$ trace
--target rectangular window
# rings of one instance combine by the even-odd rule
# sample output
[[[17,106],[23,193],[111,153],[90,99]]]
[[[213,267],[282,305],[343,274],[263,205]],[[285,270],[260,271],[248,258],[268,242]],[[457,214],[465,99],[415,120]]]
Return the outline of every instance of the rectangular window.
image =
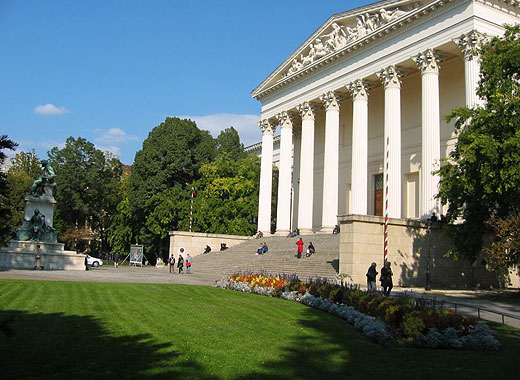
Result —
[[[419,218],[419,172],[415,172],[407,174],[406,179],[407,183],[406,194],[407,203],[406,204],[406,214],[407,218]]]
[[[383,216],[384,188],[383,173],[378,174],[374,175],[374,215],[379,216]]]

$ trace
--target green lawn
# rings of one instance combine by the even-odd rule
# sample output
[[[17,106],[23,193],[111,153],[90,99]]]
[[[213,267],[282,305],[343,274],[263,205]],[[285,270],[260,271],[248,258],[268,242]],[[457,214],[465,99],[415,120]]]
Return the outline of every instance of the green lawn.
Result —
[[[1,379],[24,378],[66,378],[70,379],[131,378],[258,379],[470,379],[511,378],[517,371],[517,362],[520,351],[520,330],[500,328],[500,339],[504,347],[501,352],[485,353],[381,347],[366,340],[345,322],[335,317],[299,304],[273,298],[203,287],[176,285],[81,283],[10,280],[0,280],[0,321],[8,319],[9,335],[0,332]]]

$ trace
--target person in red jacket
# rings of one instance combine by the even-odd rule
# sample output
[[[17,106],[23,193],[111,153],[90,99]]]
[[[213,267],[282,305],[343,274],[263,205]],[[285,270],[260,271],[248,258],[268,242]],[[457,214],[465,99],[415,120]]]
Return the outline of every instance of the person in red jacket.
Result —
[[[296,243],[298,247],[297,252],[297,258],[300,259],[303,252],[303,247],[304,243],[301,237]]]

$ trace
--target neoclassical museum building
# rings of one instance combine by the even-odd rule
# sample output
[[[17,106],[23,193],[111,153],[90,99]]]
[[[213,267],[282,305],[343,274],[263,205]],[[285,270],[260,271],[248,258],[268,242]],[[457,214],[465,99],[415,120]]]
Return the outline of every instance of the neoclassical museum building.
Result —
[[[341,214],[384,215],[384,189],[388,186],[388,215],[393,218],[423,218],[440,212],[439,203],[434,197],[437,192],[439,179],[434,172],[453,146],[456,138],[452,124],[442,118],[456,107],[476,105],[480,101],[476,94],[479,76],[479,60],[474,51],[486,37],[503,34],[503,24],[519,22],[518,0],[387,0],[333,15],[254,90],[251,95],[261,102],[262,159],[258,227],[262,232],[270,233],[271,216],[273,136],[280,130],[279,173],[276,231],[284,234],[297,227],[303,232],[331,231]]]
[[[262,132],[258,229],[266,234],[271,233],[271,222],[275,220],[277,234],[285,235],[295,227],[303,234],[322,232],[330,233],[336,224],[351,222],[375,223],[374,231],[380,234],[382,215],[386,214],[396,226],[426,219],[434,213],[442,214],[440,203],[435,197],[438,191],[439,177],[434,173],[457,141],[453,122],[449,123],[442,117],[457,107],[477,105],[481,101],[476,94],[479,78],[479,58],[475,51],[488,37],[504,34],[504,24],[519,23],[519,0],[386,0],[333,15],[251,92],[252,96],[261,102],[260,128]],[[276,215],[271,215],[273,187],[272,177],[274,136],[279,134],[279,174]],[[373,238],[369,237],[363,242],[341,237],[342,253],[370,244]],[[340,271],[357,272],[351,267],[344,267],[349,260],[340,262]]]

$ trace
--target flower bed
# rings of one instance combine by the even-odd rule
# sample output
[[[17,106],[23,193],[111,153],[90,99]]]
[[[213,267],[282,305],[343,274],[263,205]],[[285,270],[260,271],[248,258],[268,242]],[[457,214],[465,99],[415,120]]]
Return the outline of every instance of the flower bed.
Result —
[[[331,284],[324,280],[317,280],[307,283],[302,282],[295,276],[275,275],[252,273],[230,275],[227,279],[215,282],[216,287],[276,297],[301,303],[333,314],[345,320],[371,340],[380,343],[396,342],[417,347],[486,350],[500,349],[500,345],[493,330],[485,323],[458,314],[448,309],[442,310],[417,306],[411,297],[390,298],[378,293],[361,292],[356,285],[342,286]]]

